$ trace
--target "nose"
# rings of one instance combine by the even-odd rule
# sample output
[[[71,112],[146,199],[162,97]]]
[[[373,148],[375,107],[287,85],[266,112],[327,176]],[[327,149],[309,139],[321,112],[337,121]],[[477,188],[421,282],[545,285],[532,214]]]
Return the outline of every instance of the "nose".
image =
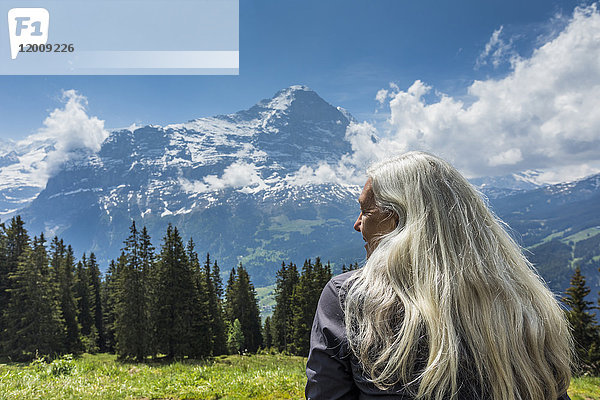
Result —
[[[358,217],[354,224],[354,228],[357,232],[361,232],[361,218],[362,212]]]

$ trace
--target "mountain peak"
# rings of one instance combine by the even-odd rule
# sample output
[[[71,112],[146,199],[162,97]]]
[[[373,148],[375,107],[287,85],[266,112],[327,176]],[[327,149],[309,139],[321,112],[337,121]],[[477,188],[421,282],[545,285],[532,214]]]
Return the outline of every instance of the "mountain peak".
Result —
[[[315,92],[307,86],[303,85],[293,85],[279,91],[270,99],[265,99],[258,103],[260,106],[274,110],[285,110],[289,108],[295,100],[302,98],[308,98],[319,99],[324,102],[316,92]]]
[[[292,92],[301,91],[314,91],[305,85],[292,85],[288,87],[288,88],[280,90],[280,92],[287,91],[294,91]]]

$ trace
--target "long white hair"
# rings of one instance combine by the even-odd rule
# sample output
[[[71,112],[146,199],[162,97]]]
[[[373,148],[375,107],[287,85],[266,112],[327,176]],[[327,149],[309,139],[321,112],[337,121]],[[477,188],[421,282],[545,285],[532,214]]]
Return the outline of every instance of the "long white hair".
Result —
[[[564,314],[556,299],[503,227],[503,223],[490,211],[479,192],[451,165],[440,158],[421,152],[411,152],[374,165],[366,171],[372,182],[375,201],[380,208],[398,214],[400,222],[396,229],[383,236],[364,266],[348,280],[343,304],[349,345],[369,379],[379,388],[386,389],[400,382],[419,399],[455,399],[461,385],[475,385],[477,393],[492,400],[556,399],[567,390],[571,376],[572,339]]]

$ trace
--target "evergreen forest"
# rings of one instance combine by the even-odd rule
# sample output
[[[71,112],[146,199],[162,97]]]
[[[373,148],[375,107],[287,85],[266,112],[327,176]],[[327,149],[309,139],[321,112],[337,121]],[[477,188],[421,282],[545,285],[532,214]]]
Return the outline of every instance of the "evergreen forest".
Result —
[[[226,284],[222,282],[220,265],[207,254],[200,258],[192,238],[185,243],[175,226],[168,225],[159,249],[154,248],[146,227],[139,228],[132,222],[118,258],[110,262],[103,277],[94,253],[83,254],[77,259],[71,246],[55,236],[49,243],[43,234],[31,238],[22,219],[17,215],[0,228],[0,359],[16,361],[28,361],[42,357],[54,358],[60,355],[103,352],[116,353],[121,360],[138,361],[160,358],[172,359],[201,358],[226,354],[251,353],[267,348],[297,355],[307,355],[312,321],[321,290],[332,276],[330,264],[324,265],[319,258],[305,261],[300,272],[294,263],[283,264],[278,274],[277,299],[274,315],[261,322],[256,291],[248,273],[242,264],[231,269]]]
[[[220,265],[207,254],[200,257],[192,238],[184,242],[176,226],[168,225],[159,248],[155,248],[145,226],[139,229],[134,220],[125,236],[120,256],[109,263],[106,273],[102,275],[94,253],[83,254],[77,259],[72,247],[56,236],[49,241],[44,235],[30,237],[21,218],[17,216],[0,226],[0,360],[29,361],[43,357],[55,358],[61,355],[105,352],[114,353],[122,360],[143,362],[152,359],[203,358],[227,354],[254,353],[262,349],[285,354],[308,356],[312,322],[321,291],[332,276],[332,266],[318,258],[305,260],[300,269],[294,262],[282,263],[277,273],[274,293],[276,304],[272,315],[261,322],[256,291],[250,276],[242,264],[232,267],[224,285]],[[576,374],[600,375],[600,331],[595,312],[600,306],[587,300],[591,291],[581,270],[577,267],[561,300],[572,329],[577,353]],[[358,263],[347,268],[342,266],[342,272],[358,268]]]

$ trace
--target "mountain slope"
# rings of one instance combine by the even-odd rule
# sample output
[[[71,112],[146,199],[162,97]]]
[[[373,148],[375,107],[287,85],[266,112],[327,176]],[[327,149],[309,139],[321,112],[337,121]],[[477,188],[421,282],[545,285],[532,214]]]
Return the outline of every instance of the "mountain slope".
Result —
[[[362,238],[351,228],[358,213],[357,198],[361,187],[340,184],[300,185],[292,177],[305,165],[314,166],[323,161],[334,163],[352,150],[344,135],[353,118],[344,110],[330,105],[306,86],[292,86],[240,112],[165,126],[150,125],[136,129],[113,131],[97,153],[84,152],[71,159],[55,174],[31,204],[20,211],[32,235],[44,231],[48,237],[57,234],[75,247],[76,253],[94,251],[104,267],[108,259],[117,257],[132,219],[140,226],[146,225],[157,248],[169,222],[176,225],[184,238],[193,237],[198,251],[211,253],[225,272],[243,261],[257,286],[271,284],[282,261],[300,263],[306,258],[320,256],[335,263],[337,272],[342,263],[353,263],[365,259]],[[560,291],[567,286],[575,262],[585,263],[585,272],[598,281],[598,259],[592,239],[598,232],[593,228],[600,225],[600,175],[567,184],[539,186],[535,171],[503,177],[484,178],[472,181],[489,197],[494,209],[515,231],[519,241],[532,252],[529,256],[554,289]],[[11,165],[26,156],[7,152],[2,160]]]
[[[263,100],[251,108],[234,114],[194,120],[187,123],[164,126],[148,126],[138,129],[113,132],[103,144],[99,152],[69,163],[56,175],[48,180],[47,186],[22,214],[31,231],[59,235],[78,249],[95,251],[102,261],[117,256],[131,219],[147,227],[157,246],[168,223],[176,224],[184,238],[193,237],[199,251],[207,251],[217,258],[223,268],[231,268],[242,260],[259,283],[272,281],[274,269],[284,261],[300,261],[305,258],[322,255],[334,262],[348,262],[362,258],[361,237],[352,230],[359,188],[332,184],[295,186],[289,178],[304,165],[315,165],[321,161],[337,160],[352,149],[344,137],[351,118],[346,112],[330,105],[305,86],[294,86],[279,92],[271,99]],[[354,244],[357,251],[348,255],[349,245]]]
[[[492,200],[495,211],[519,234],[525,246],[532,246],[549,236],[560,232],[569,233],[574,233],[600,224],[600,173],[578,181],[545,186],[537,189]]]
[[[3,219],[13,214],[33,201],[43,188],[47,178],[46,173],[42,165],[50,152],[54,150],[54,142],[46,138],[33,136],[32,138],[15,143],[9,142],[0,142],[0,218]]]
[[[575,182],[550,185],[526,192],[491,200],[494,209],[501,218],[508,223],[517,239],[528,249],[527,256],[554,291],[560,292],[569,286],[570,279],[574,271],[575,266],[579,265],[591,289],[589,301],[597,302],[600,288],[600,203],[600,173]]]

